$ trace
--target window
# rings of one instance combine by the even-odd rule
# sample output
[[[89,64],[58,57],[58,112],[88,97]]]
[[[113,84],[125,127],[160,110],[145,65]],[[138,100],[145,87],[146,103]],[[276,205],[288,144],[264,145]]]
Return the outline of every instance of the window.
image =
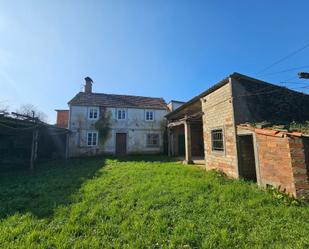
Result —
[[[117,120],[125,120],[126,118],[126,110],[122,109],[118,109],[117,112]]]
[[[145,120],[148,121],[153,121],[154,119],[154,112],[152,111],[146,111],[145,114]]]
[[[94,120],[98,119],[98,112],[99,112],[98,108],[89,108],[88,114],[88,118],[92,120]]]
[[[97,141],[98,135],[97,137],[97,132],[88,132],[87,135],[87,145],[90,146],[95,146],[97,145]]]
[[[159,134],[147,134],[147,146],[150,147],[159,147]]]
[[[216,129],[211,131],[212,150],[213,151],[222,151],[223,153],[224,149],[223,134],[223,130],[221,129]]]

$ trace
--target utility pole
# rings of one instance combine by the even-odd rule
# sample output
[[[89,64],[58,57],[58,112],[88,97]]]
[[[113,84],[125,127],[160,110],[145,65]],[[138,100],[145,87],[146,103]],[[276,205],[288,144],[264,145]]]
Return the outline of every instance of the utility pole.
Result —
[[[298,75],[300,79],[309,79],[309,73],[307,72],[299,72]]]

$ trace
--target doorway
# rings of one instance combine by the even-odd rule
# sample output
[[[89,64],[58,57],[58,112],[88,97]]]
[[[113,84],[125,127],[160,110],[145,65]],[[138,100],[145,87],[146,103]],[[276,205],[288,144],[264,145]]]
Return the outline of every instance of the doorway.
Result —
[[[238,135],[238,158],[239,176],[244,179],[256,182],[257,181],[256,166],[254,148],[253,140],[253,136],[251,135]]]
[[[126,155],[127,151],[127,134],[125,133],[116,133],[116,155]]]
[[[185,135],[183,134],[179,134],[178,137],[178,156],[184,156],[185,154]]]

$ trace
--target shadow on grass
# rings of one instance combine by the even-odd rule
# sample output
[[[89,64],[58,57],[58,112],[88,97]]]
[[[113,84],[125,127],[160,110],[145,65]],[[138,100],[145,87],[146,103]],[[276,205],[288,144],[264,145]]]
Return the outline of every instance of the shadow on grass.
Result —
[[[81,186],[84,182],[99,174],[98,172],[105,164],[105,159],[101,157],[92,158],[76,159],[69,161],[56,161],[39,164],[34,171],[20,169],[20,170],[13,169],[10,171],[5,170],[0,172],[0,219],[16,213],[24,213],[29,212],[39,218],[47,217],[53,214],[55,209],[62,205],[68,205],[72,203],[72,196]]]

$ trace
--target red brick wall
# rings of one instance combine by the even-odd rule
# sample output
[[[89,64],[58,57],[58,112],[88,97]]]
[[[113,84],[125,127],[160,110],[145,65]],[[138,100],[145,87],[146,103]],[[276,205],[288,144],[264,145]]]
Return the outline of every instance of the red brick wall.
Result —
[[[282,190],[285,189],[291,194],[296,195],[296,193],[293,174],[289,143],[289,137],[282,137],[270,136],[262,134],[256,134],[256,138],[258,149],[259,168],[260,174],[260,184],[264,186],[268,184],[278,187],[280,186]]]
[[[69,114],[69,110],[56,110],[57,112],[57,119],[56,126],[62,128],[68,128]]]
[[[304,144],[306,140],[305,139],[307,138],[297,137],[294,136],[289,138],[289,143],[291,155],[292,168],[295,186],[296,194],[298,196],[303,196],[309,199],[309,190],[308,175],[306,163],[306,153],[305,148]]]

